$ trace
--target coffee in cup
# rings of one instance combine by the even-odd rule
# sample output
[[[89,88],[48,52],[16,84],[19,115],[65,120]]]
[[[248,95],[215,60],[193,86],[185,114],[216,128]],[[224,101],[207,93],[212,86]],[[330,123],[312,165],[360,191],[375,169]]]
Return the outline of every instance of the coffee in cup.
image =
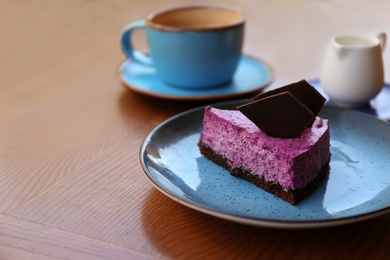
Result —
[[[187,6],[166,10],[149,15],[145,20],[136,21],[124,27],[120,37],[123,52],[131,61],[154,67],[157,75],[161,80],[171,85],[184,88],[205,88],[219,86],[226,84],[232,79],[239,62],[243,43],[245,18],[242,13],[222,7],[198,6]],[[131,41],[132,33],[138,29],[145,30],[150,54],[146,55],[135,49]]]

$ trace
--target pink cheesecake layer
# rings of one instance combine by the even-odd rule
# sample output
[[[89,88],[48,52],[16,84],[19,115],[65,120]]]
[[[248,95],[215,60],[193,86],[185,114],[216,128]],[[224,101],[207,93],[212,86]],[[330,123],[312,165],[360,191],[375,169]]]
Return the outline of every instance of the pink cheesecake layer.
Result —
[[[227,161],[232,168],[245,168],[249,170],[254,174],[262,175],[266,180],[281,184],[286,189],[293,189],[302,188],[316,177],[320,169],[328,162],[330,155],[329,145],[330,137],[328,120],[317,117],[316,118],[311,128],[306,129],[301,138],[282,139],[269,136],[263,132],[253,123],[239,111],[233,110],[222,110],[210,107],[206,107],[203,122],[203,128],[200,141],[229,160]]]

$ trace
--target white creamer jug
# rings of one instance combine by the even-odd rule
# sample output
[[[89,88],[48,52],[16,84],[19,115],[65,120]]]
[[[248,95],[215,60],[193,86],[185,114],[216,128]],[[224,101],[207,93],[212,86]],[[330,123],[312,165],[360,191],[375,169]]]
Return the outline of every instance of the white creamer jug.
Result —
[[[331,40],[326,53],[320,78],[320,82],[323,89],[333,103],[343,107],[358,107],[367,104],[369,100],[376,96],[381,90],[384,84],[384,71],[382,53],[386,43],[386,34],[382,33],[375,37],[371,37],[352,35],[348,35],[335,37]]]

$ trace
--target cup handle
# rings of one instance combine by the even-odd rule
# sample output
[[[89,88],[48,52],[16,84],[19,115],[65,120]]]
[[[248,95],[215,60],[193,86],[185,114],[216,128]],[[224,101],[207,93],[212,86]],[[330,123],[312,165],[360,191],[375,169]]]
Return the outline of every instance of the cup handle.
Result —
[[[383,52],[385,48],[387,38],[386,33],[383,32],[381,33],[378,35],[377,34],[377,38],[378,38],[380,42],[380,46],[382,51]]]
[[[151,57],[135,49],[131,41],[131,38],[133,31],[139,29],[144,30],[146,29],[146,25],[144,20],[140,20],[129,24],[124,27],[121,32],[120,36],[120,40],[122,48],[123,53],[129,58],[134,61],[145,65],[152,65],[152,61]]]

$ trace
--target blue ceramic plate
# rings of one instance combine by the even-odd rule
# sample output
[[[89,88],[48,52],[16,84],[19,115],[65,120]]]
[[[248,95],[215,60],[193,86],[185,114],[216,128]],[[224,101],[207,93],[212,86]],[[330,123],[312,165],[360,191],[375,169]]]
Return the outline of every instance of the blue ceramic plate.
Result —
[[[119,66],[117,72],[119,81],[127,88],[138,93],[159,98],[175,100],[210,100],[223,99],[242,96],[257,92],[269,85],[273,78],[273,70],[270,65],[261,60],[246,56],[242,56],[236,72],[233,79],[229,84],[213,88],[201,89],[192,89],[175,87],[167,84],[159,80],[156,75],[155,69],[151,66],[147,66],[126,60]]]
[[[363,112],[371,114],[381,119],[385,120],[390,121],[390,85],[386,84],[385,84],[379,94],[371,100],[367,106],[357,109]],[[327,104],[332,104],[331,101],[327,95],[322,88],[320,82],[317,80],[316,80],[308,82],[315,88],[327,99]]]
[[[202,127],[203,107],[194,109],[175,116],[156,127],[145,139],[140,150],[140,161],[145,174],[157,189],[174,200],[196,210],[221,218],[245,224],[260,226],[286,228],[304,228],[325,227],[351,223],[371,218],[390,212],[390,124],[365,113],[328,106],[325,106],[321,112],[321,117],[330,119],[331,133],[331,157],[329,177],[317,191],[297,206],[293,206],[279,199],[248,182],[233,176],[228,172],[205,158],[199,153],[197,145]],[[217,107],[231,109],[244,102],[240,101],[228,102],[213,105]]]

